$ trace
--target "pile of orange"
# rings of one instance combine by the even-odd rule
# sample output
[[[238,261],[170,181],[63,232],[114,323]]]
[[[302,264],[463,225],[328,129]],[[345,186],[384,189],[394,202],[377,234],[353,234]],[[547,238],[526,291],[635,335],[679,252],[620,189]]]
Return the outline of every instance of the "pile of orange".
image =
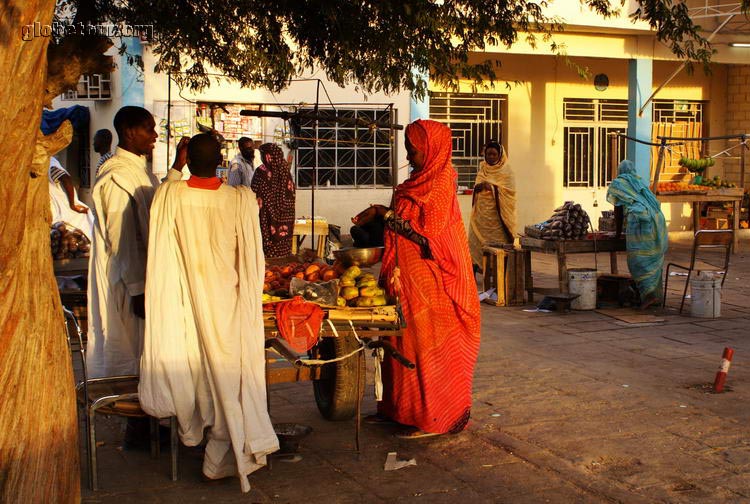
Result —
[[[710,189],[706,186],[698,185],[694,184],[690,184],[683,182],[659,182],[657,188],[659,193],[675,192],[692,191],[706,191]]]

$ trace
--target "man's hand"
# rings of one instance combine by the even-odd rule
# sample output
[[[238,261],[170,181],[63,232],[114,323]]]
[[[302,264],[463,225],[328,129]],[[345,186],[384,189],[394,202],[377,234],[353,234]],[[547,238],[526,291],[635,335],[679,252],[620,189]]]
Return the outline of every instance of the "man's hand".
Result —
[[[188,153],[187,148],[190,140],[189,137],[182,137],[177,145],[176,151],[176,156],[171,169],[175,169],[181,171],[183,167],[187,164],[187,155]]]
[[[75,204],[75,203],[70,205],[71,209],[76,212],[85,214],[88,213],[88,207],[81,205]]]
[[[382,205],[375,205],[371,204],[370,207],[364,210],[350,220],[356,225],[363,225],[368,223],[372,221],[377,217],[383,217],[389,209]]]
[[[145,297],[144,293],[139,295],[133,296],[131,298],[133,313],[138,317],[145,320]]]

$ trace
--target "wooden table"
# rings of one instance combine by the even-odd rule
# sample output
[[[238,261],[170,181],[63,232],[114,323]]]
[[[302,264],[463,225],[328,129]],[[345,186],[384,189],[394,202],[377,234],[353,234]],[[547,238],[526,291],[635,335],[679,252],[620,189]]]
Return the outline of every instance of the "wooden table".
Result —
[[[327,221],[320,219],[314,219],[314,229],[312,219],[296,219],[294,225],[292,247],[292,253],[296,255],[302,243],[308,235],[314,234],[317,239],[317,247],[314,242],[311,244],[316,251],[318,257],[324,257],[325,253],[329,229]]]
[[[531,273],[531,252],[537,252],[557,255],[559,288],[561,293],[568,293],[568,283],[567,254],[573,254],[588,253],[609,252],[610,256],[610,269],[613,274],[617,274],[617,252],[626,251],[626,242],[624,238],[616,239],[612,238],[575,240],[545,240],[526,236],[522,236],[519,241],[523,250],[528,253],[525,260],[527,271],[526,275],[527,283],[526,287],[529,302],[533,302],[533,277]]]
[[[76,258],[74,259],[66,259],[54,260],[53,263],[54,274],[57,276],[73,276],[80,275],[87,276],[88,270],[89,258]]]
[[[733,226],[734,232],[732,249],[734,253],[737,249],[740,214],[740,207],[743,195],[729,194],[663,194],[656,194],[657,200],[661,203],[692,203],[692,208],[693,230],[697,231],[701,229],[700,224],[700,205],[705,202],[731,202],[733,206]]]

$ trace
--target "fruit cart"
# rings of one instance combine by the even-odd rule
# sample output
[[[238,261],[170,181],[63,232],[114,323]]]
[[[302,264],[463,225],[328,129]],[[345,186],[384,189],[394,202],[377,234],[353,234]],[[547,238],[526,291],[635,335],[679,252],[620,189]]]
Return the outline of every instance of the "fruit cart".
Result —
[[[382,247],[368,249],[344,249],[336,251],[337,261],[332,266],[318,260],[305,261],[303,257],[295,256],[268,260],[264,286],[264,324],[268,351],[267,360],[267,384],[303,381],[312,381],[316,403],[323,417],[330,420],[347,420],[356,416],[358,445],[360,404],[364,393],[365,367],[364,355],[367,350],[381,348],[398,362],[410,368],[414,366],[380,338],[401,335],[403,324],[399,307],[394,300],[386,299],[383,289],[377,286],[376,275],[367,269],[380,261]],[[293,350],[281,334],[275,304],[289,302],[281,298],[290,293],[310,300],[316,299],[323,312],[323,321],[317,342],[306,354]]]
[[[360,415],[365,386],[365,352],[381,348],[398,362],[411,369],[415,365],[404,358],[386,342],[379,339],[388,336],[401,336],[402,326],[396,305],[374,307],[324,307],[325,316],[319,340],[306,355],[301,355],[293,350],[279,334],[275,312],[264,310],[264,325],[267,351],[266,366],[267,384],[311,381],[317,407],[324,418],[335,421],[355,419],[355,446],[359,451]]]

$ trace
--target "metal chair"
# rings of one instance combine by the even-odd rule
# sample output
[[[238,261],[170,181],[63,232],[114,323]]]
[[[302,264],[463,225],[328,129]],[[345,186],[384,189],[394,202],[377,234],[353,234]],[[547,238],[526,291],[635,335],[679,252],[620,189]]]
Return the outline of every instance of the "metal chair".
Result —
[[[663,306],[666,307],[667,289],[670,273],[670,268],[673,267],[688,271],[679,311],[682,313],[688,288],[693,271],[706,271],[723,272],[723,277],[721,283],[722,287],[726,279],[734,232],[733,230],[700,230],[695,233],[690,262],[689,266],[672,263],[667,264],[664,286]],[[721,250],[725,250],[723,266],[719,268],[715,267],[707,269],[706,268],[696,269],[696,257],[699,251],[704,250]]]
[[[159,428],[159,419],[151,417],[141,409],[138,399],[138,387],[139,377],[132,375],[89,379],[87,373],[82,331],[74,314],[63,306],[65,316],[66,332],[71,354],[79,354],[81,360],[83,380],[76,385],[78,407],[83,410],[86,433],[86,450],[88,458],[88,470],[89,486],[94,491],[98,490],[98,480],[96,450],[96,415],[100,414],[136,418],[150,418],[151,455],[154,459],[160,455]],[[178,473],[178,445],[176,417],[170,417],[171,480],[176,482]],[[71,324],[75,331],[76,339],[71,338]]]

